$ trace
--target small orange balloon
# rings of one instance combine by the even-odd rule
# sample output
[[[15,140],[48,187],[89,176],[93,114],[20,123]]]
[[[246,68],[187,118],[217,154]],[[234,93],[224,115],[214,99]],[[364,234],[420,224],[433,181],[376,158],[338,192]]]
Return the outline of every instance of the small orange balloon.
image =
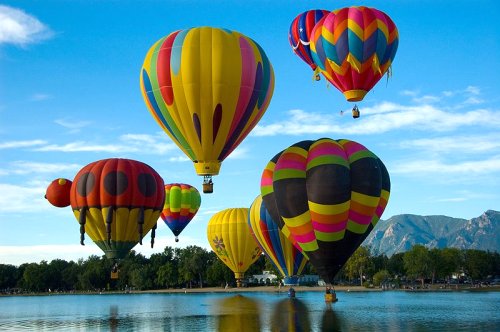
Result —
[[[72,181],[63,178],[59,178],[51,182],[46,191],[45,198],[53,205],[57,207],[66,207],[70,205],[70,192]]]

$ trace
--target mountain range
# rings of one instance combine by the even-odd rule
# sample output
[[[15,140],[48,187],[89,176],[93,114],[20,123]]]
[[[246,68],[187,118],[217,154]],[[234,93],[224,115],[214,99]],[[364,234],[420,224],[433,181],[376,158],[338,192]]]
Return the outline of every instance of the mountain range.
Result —
[[[368,246],[374,255],[384,254],[389,257],[394,254],[407,251],[415,244],[425,245],[428,249],[451,247],[462,249],[474,249],[500,252],[500,211],[488,210],[478,217],[469,220],[444,216],[423,216],[407,214],[397,215],[385,220],[380,220],[376,226],[362,244]]]

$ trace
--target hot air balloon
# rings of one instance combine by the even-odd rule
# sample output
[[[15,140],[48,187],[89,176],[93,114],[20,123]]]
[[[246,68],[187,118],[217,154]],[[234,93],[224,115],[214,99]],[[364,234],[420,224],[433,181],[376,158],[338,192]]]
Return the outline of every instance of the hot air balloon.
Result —
[[[314,141],[301,141],[280,152],[269,162],[264,171],[261,182],[261,195],[273,219],[281,219],[283,227],[300,246],[320,276],[329,285],[337,273],[378,222],[388,202],[390,190],[390,179],[386,168],[378,157],[361,144],[346,139],[334,140],[327,137]],[[268,207],[274,205],[274,210]]]
[[[208,240],[212,249],[216,254],[235,274],[235,278],[237,283],[237,287],[241,287],[245,271],[259,258],[262,252],[258,244],[255,239],[251,234],[247,223],[249,208],[230,208],[219,212],[212,216],[208,224],[207,231]]]
[[[310,45],[310,39],[311,33],[314,27],[323,17],[330,12],[326,10],[310,10],[297,15],[296,18],[291,23],[289,31],[289,42],[292,47],[293,52],[312,68],[315,74],[315,80],[319,80],[320,76],[317,69],[317,65],[315,64],[311,54]]]
[[[70,205],[70,190],[72,185],[72,181],[63,178],[59,178],[52,181],[48,187],[46,191],[45,198],[53,205],[57,207],[65,207]]]
[[[354,102],[361,101],[369,90],[378,82],[385,73],[390,74],[390,69],[398,48],[399,35],[396,26],[389,16],[379,10],[362,6],[354,6],[335,10],[322,18],[316,25],[311,33],[310,45],[312,58],[322,74],[339,90],[343,93],[346,99]],[[353,117],[359,117],[359,109],[353,109]]]
[[[250,208],[249,219],[250,232],[255,238],[263,251],[269,258],[283,277],[285,285],[294,285],[298,284],[298,277],[301,273],[307,262],[307,258],[303,255],[301,251],[294,246],[280,230],[277,223],[273,221],[262,200],[260,195],[255,199]]]
[[[165,201],[163,209],[160,216],[175,236],[175,241],[178,242],[178,236],[187,225],[195,216],[201,204],[201,198],[197,189],[187,184],[174,183],[165,185]]]
[[[80,170],[73,181],[69,193],[70,201],[73,212],[80,225],[81,241],[84,246],[84,234],[87,233],[97,246],[102,249],[107,257],[114,260],[123,259],[133,247],[138,243],[142,244],[142,237],[152,229],[151,247],[153,246],[156,224],[162,210],[165,197],[164,182],[158,173],[148,165],[138,161],[127,159],[112,158],[97,161],[89,164]],[[63,187],[66,194],[67,189]]]
[[[193,162],[197,174],[204,177],[203,192],[208,193],[213,191],[212,176],[218,174],[223,160],[236,148],[260,120],[269,105],[274,88],[274,75],[272,66],[262,48],[253,40],[239,32],[209,27],[199,27],[174,32],[156,42],[147,53],[141,72],[140,81],[142,95],[149,110],[157,122],[168,135]]]
[[[222,332],[231,332],[236,331],[240,332],[251,331],[261,331],[260,305],[255,299],[238,294],[236,295],[216,300],[214,305],[209,306],[214,309],[213,316],[217,317],[217,331]]]

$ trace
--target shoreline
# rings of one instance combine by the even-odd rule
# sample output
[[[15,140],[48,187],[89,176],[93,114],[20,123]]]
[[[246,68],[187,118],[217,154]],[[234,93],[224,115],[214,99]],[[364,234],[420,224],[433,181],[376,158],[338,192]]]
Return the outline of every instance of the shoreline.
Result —
[[[234,294],[260,292],[283,294],[287,294],[289,287],[287,286],[279,288],[278,286],[256,286],[252,287],[244,287],[240,288],[234,287],[229,288],[219,287],[189,288],[180,288],[149,290],[130,290],[126,291],[122,290],[102,291],[79,291],[57,292],[21,293],[1,293],[0,297],[11,296],[41,296],[64,295],[101,295],[124,294],[181,294],[204,293],[223,293]],[[393,289],[371,288],[367,288],[363,286],[335,286],[334,289],[337,292],[382,292],[389,291],[425,293],[440,292],[496,292],[500,291],[500,286],[474,287],[443,288],[433,287],[426,289]],[[295,286],[294,289],[297,293],[304,292],[325,292],[325,286]]]

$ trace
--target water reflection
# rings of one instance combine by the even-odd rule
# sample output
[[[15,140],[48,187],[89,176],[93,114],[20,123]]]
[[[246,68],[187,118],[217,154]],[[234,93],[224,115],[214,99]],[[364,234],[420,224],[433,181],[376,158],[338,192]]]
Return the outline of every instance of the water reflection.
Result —
[[[331,305],[327,305],[326,309],[323,313],[322,319],[321,330],[324,331],[337,332],[342,331],[342,324],[340,314],[337,313],[333,310]]]
[[[237,295],[225,298],[218,301],[214,307],[219,311],[216,314],[218,318],[217,327],[217,331],[240,331],[245,332],[260,331],[260,313],[258,303],[254,299],[240,295]]]
[[[109,323],[110,331],[117,331],[118,323],[119,322],[118,317],[118,306],[114,305],[111,305],[110,308],[110,312]]]
[[[270,325],[273,332],[277,331],[281,332],[288,331],[311,331],[311,326],[308,309],[305,303],[296,298],[285,298],[275,304],[272,315]]]

